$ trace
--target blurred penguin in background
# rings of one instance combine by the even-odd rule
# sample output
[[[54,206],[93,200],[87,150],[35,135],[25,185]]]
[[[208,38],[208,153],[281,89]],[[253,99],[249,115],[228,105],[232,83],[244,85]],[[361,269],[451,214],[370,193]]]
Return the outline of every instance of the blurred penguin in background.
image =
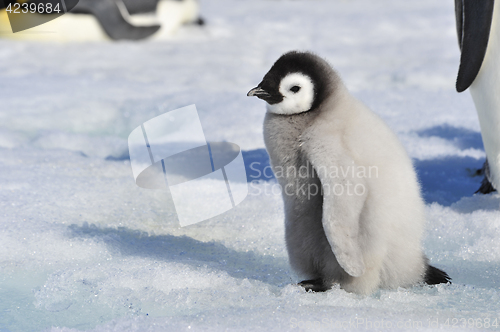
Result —
[[[183,24],[204,24],[199,15],[199,5],[197,0],[65,0],[68,9],[68,13],[55,19],[21,32],[10,34],[4,33],[10,30],[10,25],[6,10],[12,9],[16,1],[10,0],[4,0],[3,7],[0,1],[0,28],[3,37],[18,39],[26,39],[44,41],[87,41],[110,40],[141,40],[147,38],[162,39],[171,35]],[[29,0],[28,4],[41,4],[52,3],[53,7],[61,3],[60,0]],[[22,15],[32,15],[34,21],[41,15],[56,15],[43,13],[28,13]]]
[[[477,192],[487,194],[500,188],[500,5],[499,1],[489,0],[455,0],[456,25],[461,54],[460,65],[456,85],[457,92],[462,92],[469,88],[478,114],[483,142],[487,157],[486,161],[483,167],[484,178],[480,187]]]

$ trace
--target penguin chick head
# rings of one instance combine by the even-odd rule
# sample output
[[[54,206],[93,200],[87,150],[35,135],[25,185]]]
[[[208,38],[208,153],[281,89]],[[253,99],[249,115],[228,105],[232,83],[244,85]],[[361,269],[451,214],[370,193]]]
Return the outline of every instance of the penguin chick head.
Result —
[[[291,51],[281,56],[274,64],[257,87],[249,91],[247,96],[255,96],[267,102],[267,108],[269,112],[277,114],[288,115],[298,114],[315,109],[332,91],[333,83],[338,82],[338,77],[328,63],[320,57],[308,52],[303,52]]]

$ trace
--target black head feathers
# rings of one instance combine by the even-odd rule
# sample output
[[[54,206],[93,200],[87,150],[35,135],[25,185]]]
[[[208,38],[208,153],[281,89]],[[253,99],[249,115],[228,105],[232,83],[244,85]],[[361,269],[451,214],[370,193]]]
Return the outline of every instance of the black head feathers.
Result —
[[[313,109],[321,103],[331,91],[333,83],[337,82],[338,76],[327,62],[315,54],[308,52],[291,51],[281,56],[274,64],[257,87],[269,94],[263,98],[271,105],[282,101],[283,97],[279,90],[280,81],[289,74],[300,73],[309,77],[313,83],[314,87],[314,99],[311,109]]]

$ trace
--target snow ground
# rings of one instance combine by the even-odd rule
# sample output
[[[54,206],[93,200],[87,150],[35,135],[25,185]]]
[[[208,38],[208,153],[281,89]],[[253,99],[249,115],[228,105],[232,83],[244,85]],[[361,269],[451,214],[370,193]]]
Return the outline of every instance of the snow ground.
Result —
[[[481,179],[473,174],[485,161],[478,122],[469,93],[457,94],[453,88],[459,57],[455,33],[452,0],[248,1],[204,0],[201,9],[208,23],[207,28],[187,27],[169,41],[131,43],[43,44],[0,40],[0,331],[190,331],[251,330],[274,331],[317,330],[498,330],[500,315],[500,195],[472,196]],[[325,57],[338,69],[350,90],[386,120],[403,142],[414,161],[427,203],[428,224],[424,247],[432,263],[450,273],[454,284],[379,291],[368,297],[354,295],[337,288],[323,294],[306,293],[292,283],[299,281],[289,267],[283,237],[283,210],[280,196],[272,193],[272,179],[251,185],[249,197],[232,211],[198,224],[180,229],[169,193],[135,187],[127,155],[126,137],[135,127],[161,113],[196,103],[208,141],[228,140],[241,146],[247,164],[258,160],[264,168],[267,162],[262,136],[263,102],[246,96],[246,91],[255,86],[279,55],[291,49],[311,50]]]

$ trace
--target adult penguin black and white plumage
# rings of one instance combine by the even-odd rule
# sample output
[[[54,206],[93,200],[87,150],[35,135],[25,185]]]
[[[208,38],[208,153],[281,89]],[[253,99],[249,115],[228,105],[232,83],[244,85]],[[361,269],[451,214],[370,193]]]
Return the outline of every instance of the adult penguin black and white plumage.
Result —
[[[202,21],[199,16],[199,6],[197,0],[66,0],[67,14],[60,16],[53,14],[26,13],[25,21],[38,21],[40,16],[53,16],[52,20],[24,31],[13,34],[5,34],[9,29],[9,21],[5,10],[0,10],[0,31],[3,31],[2,37],[6,38],[43,41],[89,41],[112,40],[141,40],[147,38],[162,39],[168,37],[183,24],[194,23],[200,24]],[[53,8],[61,3],[60,0],[28,0],[29,3],[42,4],[51,3]],[[5,0],[4,7],[17,1]]]
[[[412,163],[396,136],[379,117],[350,94],[337,74],[327,62],[312,53],[304,52],[289,52],[279,58],[256,88],[249,91],[248,96],[255,96],[267,102],[267,112],[264,123],[264,138],[274,172],[281,186],[284,202],[286,243],[291,265],[300,276],[307,279],[299,284],[308,290],[325,291],[337,282],[344,290],[368,295],[379,288],[393,288],[409,286],[424,282],[429,284],[446,283],[450,280],[446,273],[430,265],[422,251],[421,240],[425,222],[425,207]]]
[[[492,0],[455,0],[456,24],[459,44],[461,49],[460,65],[456,85],[457,92],[462,92],[469,88],[478,114],[483,142],[487,157],[484,167],[485,177],[481,186],[478,191],[485,194],[500,188],[500,2]]]

